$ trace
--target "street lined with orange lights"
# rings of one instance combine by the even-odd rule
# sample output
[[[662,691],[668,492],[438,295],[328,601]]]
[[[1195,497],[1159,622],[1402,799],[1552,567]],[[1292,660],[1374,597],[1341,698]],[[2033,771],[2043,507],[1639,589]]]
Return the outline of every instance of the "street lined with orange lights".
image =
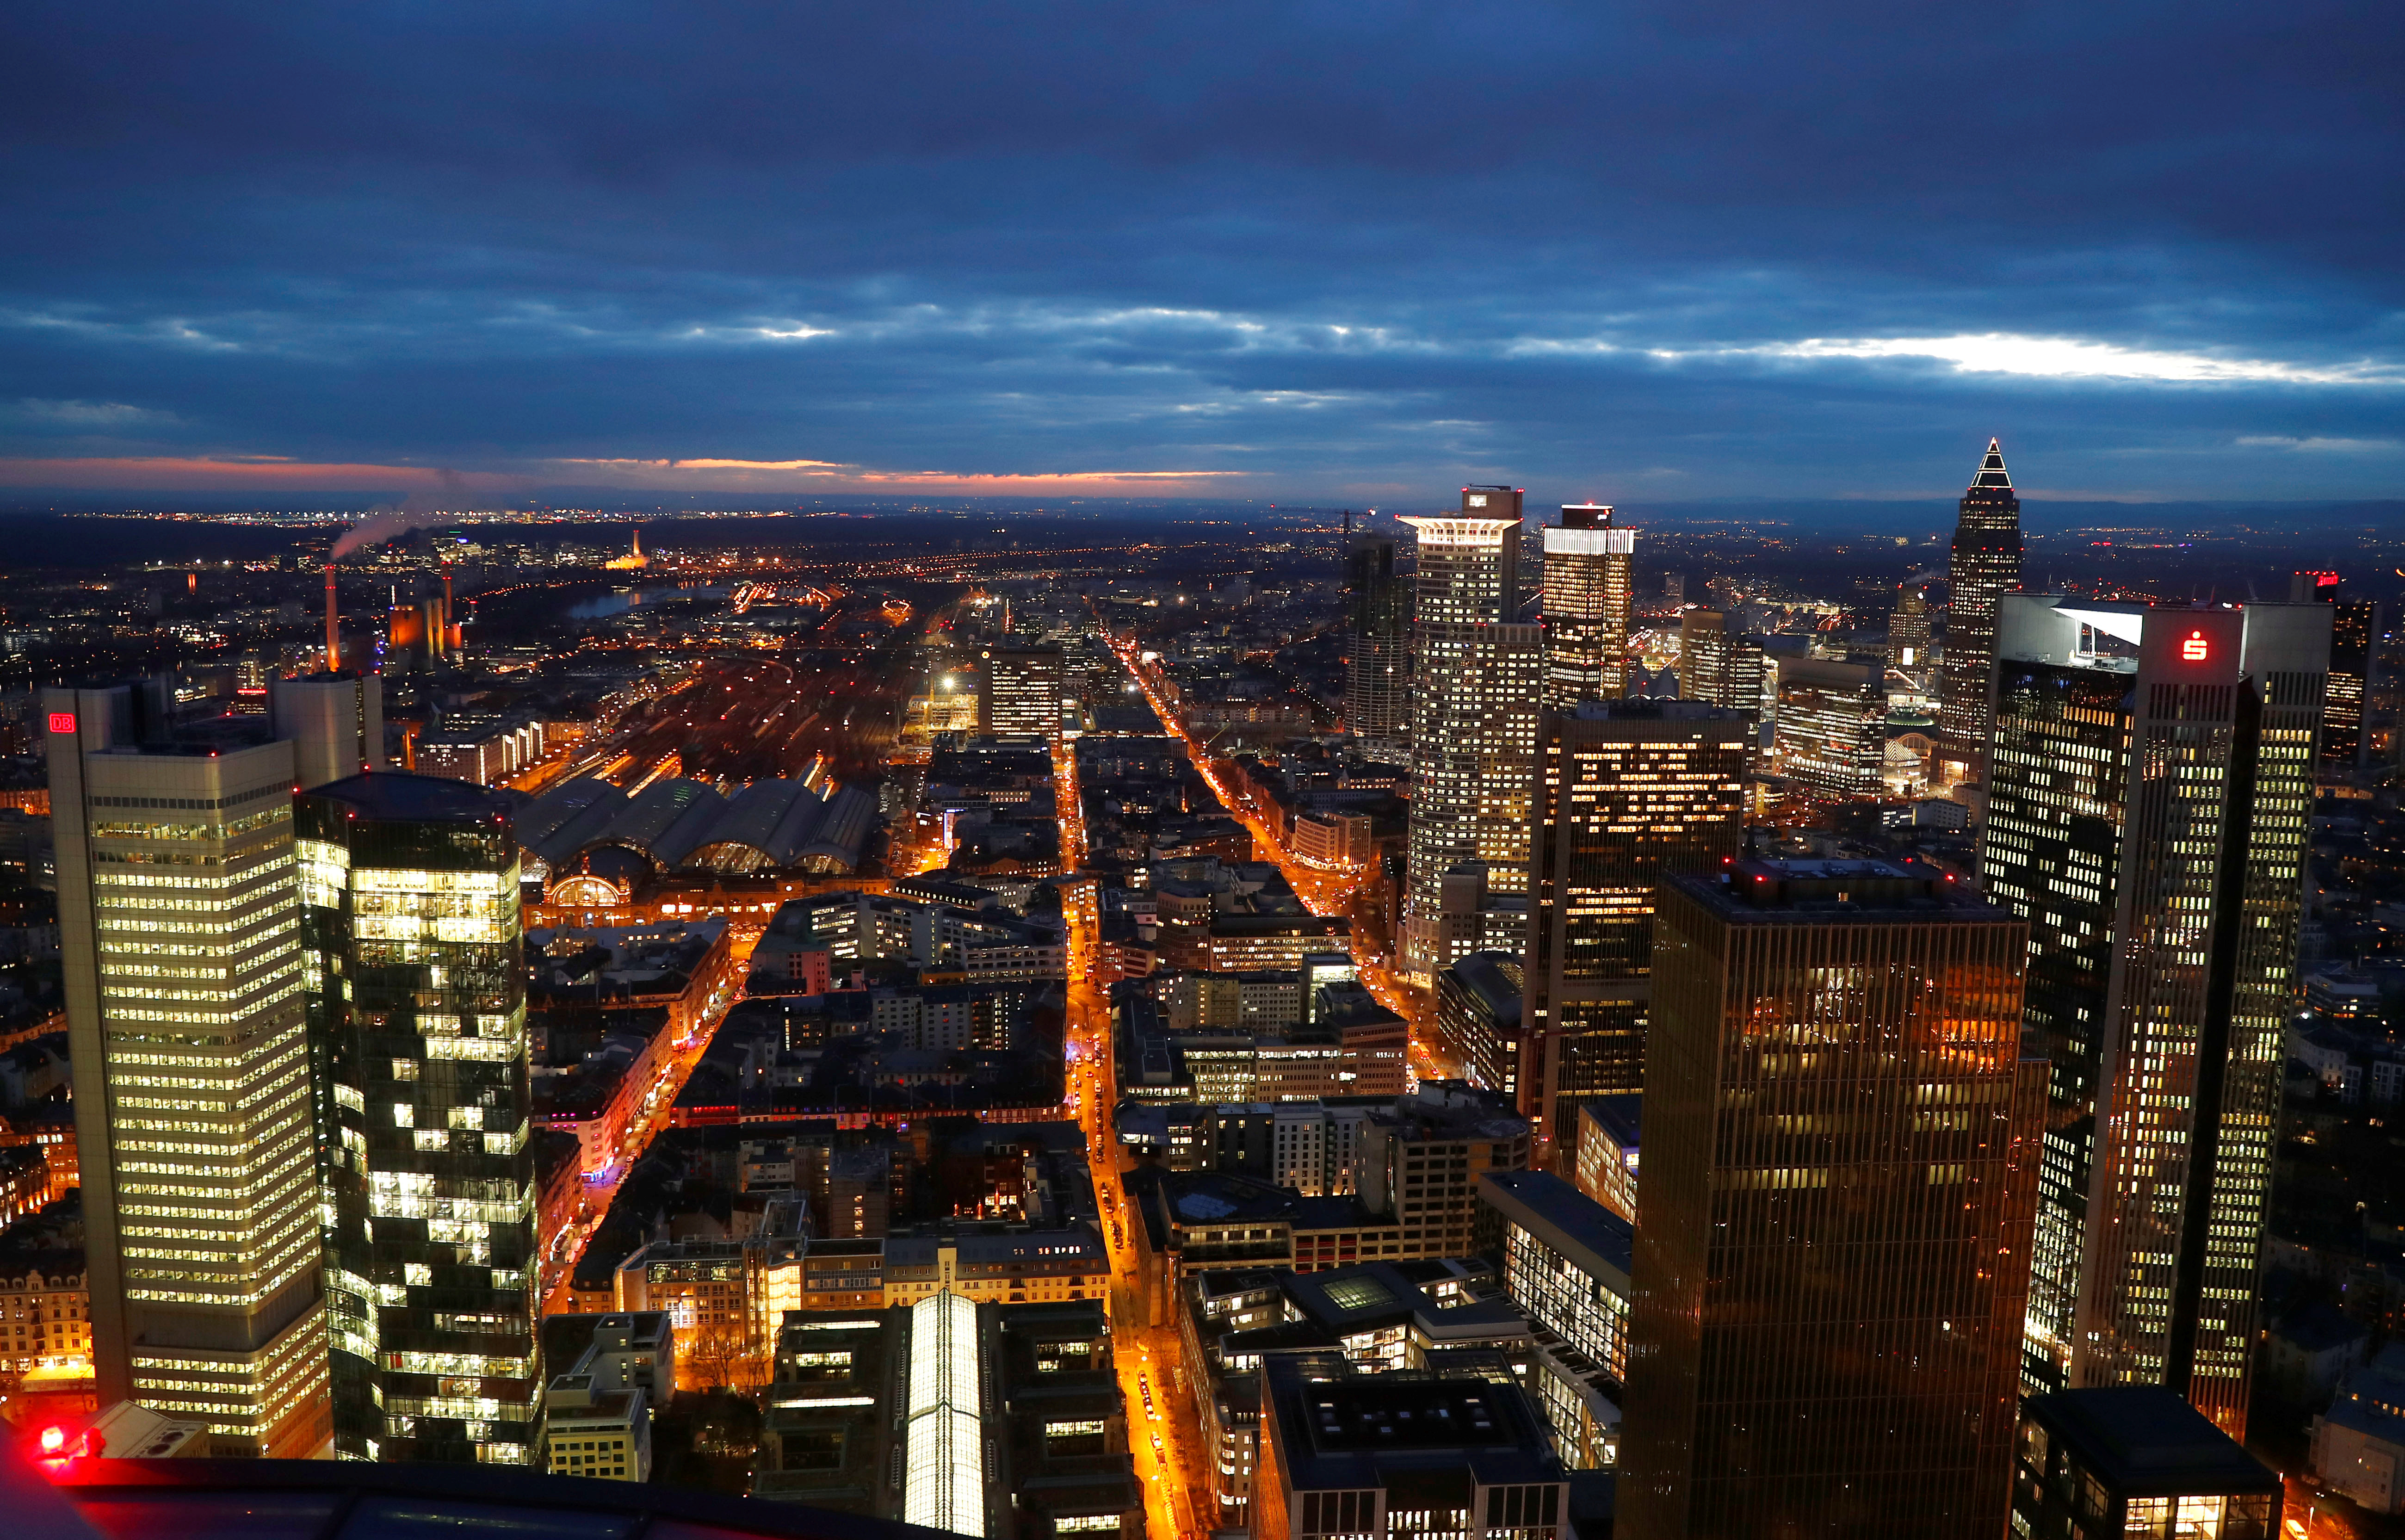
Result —
[[[1126,1167],[1112,1121],[1117,1088],[1108,1001],[1093,981],[1099,952],[1099,900],[1093,883],[1076,883],[1063,892],[1063,911],[1070,929],[1069,1011],[1066,1035],[1070,1088],[1088,1138],[1089,1158],[1114,1273],[1107,1300],[1123,1396],[1130,1410],[1130,1449],[1146,1495],[1147,1525],[1160,1535],[1202,1534],[1217,1525],[1203,1520],[1211,1501],[1209,1483],[1197,1477],[1209,1467],[1189,1447],[1196,1441],[1178,1419],[1160,1417],[1154,1382],[1186,1388],[1177,1333],[1145,1323],[1144,1288],[1133,1228],[1140,1221],[1122,1199],[1119,1177]],[[1072,747],[1064,742],[1054,750],[1054,776],[1064,865],[1080,865],[1087,846]],[[1140,1425],[1133,1412],[1140,1405],[1146,1412]]]
[[[1226,769],[1186,727],[1169,692],[1129,641],[1112,637],[1113,648],[1167,730],[1186,744],[1190,759],[1231,814],[1247,828],[1259,848],[1268,853],[1302,903],[1315,915],[1347,915],[1352,921],[1350,947],[1361,982],[1380,1003],[1410,1023],[1413,1079],[1459,1078],[1463,1067],[1447,1057],[1435,1031],[1432,1004],[1427,995],[1397,977],[1363,933],[1369,916],[1363,889],[1368,871],[1335,871],[1302,861],[1261,815],[1250,798],[1231,787]]]

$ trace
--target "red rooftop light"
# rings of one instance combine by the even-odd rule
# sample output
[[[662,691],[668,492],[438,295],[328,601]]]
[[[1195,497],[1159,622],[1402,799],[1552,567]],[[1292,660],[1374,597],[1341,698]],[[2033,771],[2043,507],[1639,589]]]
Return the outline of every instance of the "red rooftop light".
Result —
[[[63,1449],[65,1442],[65,1431],[63,1426],[52,1424],[43,1428],[37,1437],[42,1454],[54,1457]]]

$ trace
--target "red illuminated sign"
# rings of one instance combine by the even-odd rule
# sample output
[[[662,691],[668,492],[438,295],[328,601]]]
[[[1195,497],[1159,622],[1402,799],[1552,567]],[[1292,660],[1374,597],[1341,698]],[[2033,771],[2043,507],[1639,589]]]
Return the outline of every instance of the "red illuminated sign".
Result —
[[[2180,654],[2185,660],[2199,662],[2205,660],[2208,656],[2208,644],[2201,630],[2192,632],[2191,636],[2183,643]]]
[[[53,733],[71,734],[77,732],[77,720],[74,713],[59,712],[49,713],[49,730]]]

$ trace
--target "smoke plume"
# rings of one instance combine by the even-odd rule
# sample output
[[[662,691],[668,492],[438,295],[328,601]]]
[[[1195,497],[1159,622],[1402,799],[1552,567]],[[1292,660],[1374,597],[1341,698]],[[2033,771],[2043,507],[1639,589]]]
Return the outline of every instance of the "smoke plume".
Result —
[[[367,517],[345,532],[336,542],[328,559],[335,562],[349,553],[391,540],[416,529],[437,524],[463,509],[467,497],[463,479],[453,470],[443,468],[437,473],[443,487],[440,498],[412,491],[399,505],[373,509]]]

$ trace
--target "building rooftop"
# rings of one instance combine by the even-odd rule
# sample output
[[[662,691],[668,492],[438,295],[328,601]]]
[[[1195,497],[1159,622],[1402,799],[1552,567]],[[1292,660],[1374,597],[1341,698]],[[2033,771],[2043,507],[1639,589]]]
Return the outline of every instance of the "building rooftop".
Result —
[[[2187,1495],[2279,1491],[2281,1479],[2173,1391],[2158,1387],[2122,1386],[2071,1390],[2034,1396],[2023,1402],[2024,1413],[2065,1444],[2089,1470],[2124,1495]]]
[[[1621,1093],[1588,1099],[1581,1104],[1582,1111],[1592,1119],[1622,1150],[1638,1149],[1641,1138],[1642,1095],[1638,1093]]]
[[[199,1535],[240,1535],[245,1540],[379,1540],[475,1532],[541,1535],[549,1540],[628,1540],[634,1536],[778,1537],[781,1540],[923,1540],[931,1532],[820,1509],[623,1481],[556,1476],[502,1467],[276,1460],[76,1460],[59,1462],[47,1491],[13,1458],[9,1490],[12,1533],[32,1536],[108,1535],[113,1540],[164,1540]]]
[[[1465,1505],[1473,1484],[1534,1484],[1564,1480],[1565,1472],[1534,1410],[1519,1387],[1481,1378],[1444,1378],[1405,1371],[1361,1376],[1331,1354],[1299,1354],[1271,1358],[1263,1363],[1264,1419],[1274,1419],[1273,1443],[1290,1491],[1385,1488],[1391,1493],[1428,1496],[1428,1506]],[[1420,1505],[1397,1500],[1395,1507]]]
[[[1673,720],[1713,721],[1728,723],[1734,732],[1746,720],[1741,714],[1698,700],[1685,700],[1671,697],[1643,696],[1620,699],[1581,700],[1571,713],[1574,720],[1584,722],[1656,722]]]
[[[485,787],[453,779],[394,771],[364,773],[311,788],[310,797],[342,802],[364,817],[391,821],[478,821],[509,816],[511,799]]]
[[[1634,1226],[1556,1176],[1537,1170],[1483,1171],[1478,1178],[1480,1199],[1582,1266],[1599,1266],[1616,1271],[1619,1289],[1625,1294],[1633,1263]]]
[[[1835,914],[1897,916],[1943,911],[1948,920],[2005,922],[2012,916],[1984,902],[1941,868],[1915,857],[1843,859],[1771,857],[1751,855],[1738,856],[1719,872],[1673,875],[1664,881],[1723,919],[1736,923],[1755,923],[1794,917],[1822,924]]]
[[[1516,1025],[1522,1017],[1523,989],[1517,954],[1497,952],[1475,952],[1456,959],[1443,972],[1468,992],[1498,1024]]]

